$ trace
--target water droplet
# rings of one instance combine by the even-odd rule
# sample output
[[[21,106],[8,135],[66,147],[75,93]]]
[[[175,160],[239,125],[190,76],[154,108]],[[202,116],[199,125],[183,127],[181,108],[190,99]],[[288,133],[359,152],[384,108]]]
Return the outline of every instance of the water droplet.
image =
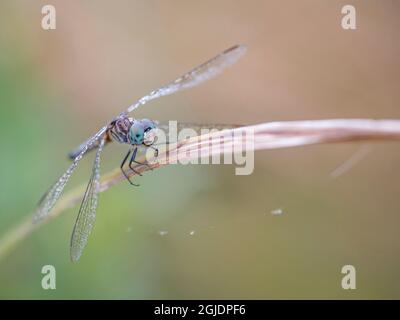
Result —
[[[195,233],[195,231],[193,230],[191,231],[190,231],[189,235],[193,236]]]
[[[281,208],[276,208],[278,209],[271,210],[271,214],[274,215],[279,215],[283,214],[283,209]]]

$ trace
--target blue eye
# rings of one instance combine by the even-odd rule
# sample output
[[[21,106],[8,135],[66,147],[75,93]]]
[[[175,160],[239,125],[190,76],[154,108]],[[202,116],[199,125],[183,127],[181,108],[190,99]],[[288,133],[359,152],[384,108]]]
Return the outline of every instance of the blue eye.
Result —
[[[143,126],[144,130],[144,132],[146,132],[152,129],[155,129],[156,127],[155,123],[151,120],[147,119],[143,119],[140,121]]]
[[[144,135],[144,130],[142,125],[138,123],[134,123],[131,127],[129,131],[128,137],[130,143],[135,145],[139,145],[143,143]]]

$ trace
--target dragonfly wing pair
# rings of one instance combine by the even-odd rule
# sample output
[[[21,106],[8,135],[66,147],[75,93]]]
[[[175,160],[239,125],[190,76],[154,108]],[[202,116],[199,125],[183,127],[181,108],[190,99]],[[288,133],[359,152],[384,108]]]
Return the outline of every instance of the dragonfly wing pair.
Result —
[[[72,174],[76,168],[79,162],[85,154],[99,139],[104,137],[106,131],[106,127],[104,127],[90,139],[88,141],[84,148],[81,151],[74,159],[71,165],[57,181],[41,199],[36,210],[33,221],[36,223],[39,222],[47,217],[64,190],[64,188]]]

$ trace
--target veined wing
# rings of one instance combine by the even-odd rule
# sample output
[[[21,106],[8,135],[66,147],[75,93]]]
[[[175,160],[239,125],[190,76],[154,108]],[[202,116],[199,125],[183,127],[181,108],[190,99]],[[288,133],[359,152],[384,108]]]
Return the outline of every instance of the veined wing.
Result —
[[[88,141],[77,157],[76,156],[69,168],[65,172],[41,199],[35,212],[33,220],[35,223],[40,221],[47,217],[50,211],[54,206],[57,201],[61,195],[70,177],[76,168],[79,162],[87,151],[91,148],[93,144],[97,143],[97,140],[102,137],[106,131],[106,127],[104,127],[90,139]]]
[[[224,51],[218,55],[181,76],[175,80],[151,92],[137,101],[126,110],[130,112],[149,101],[160,97],[172,94],[178,91],[196,86],[203,82],[212,78],[221,73],[224,69],[233,64],[247,51],[247,47],[243,45],[236,45]]]
[[[79,259],[87,243],[89,236],[94,225],[98,200],[100,171],[100,156],[104,146],[105,140],[104,136],[99,143],[93,165],[91,177],[88,184],[74,227],[71,239],[70,248],[70,254],[72,262],[77,262]]]
[[[157,144],[170,143],[177,142],[178,136],[180,132],[187,129],[192,130],[198,135],[209,133],[216,130],[223,130],[237,128],[243,125],[229,124],[203,124],[187,122],[175,122],[155,121],[157,128],[163,132],[163,136],[167,137],[165,142],[161,139],[157,140]],[[161,137],[160,133],[159,135],[160,139]]]
[[[88,144],[91,138],[89,138],[89,139],[81,144],[73,150],[72,151],[68,153],[68,157],[72,160],[76,158]],[[93,143],[91,144],[87,151],[89,152],[90,151],[95,149],[99,146],[100,142],[100,139],[98,139]],[[111,142],[111,140],[107,135],[106,138],[106,143]]]
[[[218,130],[222,130],[236,128],[241,126],[243,125],[232,124],[210,123],[206,124],[206,123],[184,122],[176,122],[176,127],[178,131],[188,128],[200,133],[202,129],[203,130],[211,130],[215,129]],[[169,132],[174,126],[174,122],[172,122],[172,127],[169,122],[165,121],[155,121],[156,124],[158,128],[165,131],[165,132]]]

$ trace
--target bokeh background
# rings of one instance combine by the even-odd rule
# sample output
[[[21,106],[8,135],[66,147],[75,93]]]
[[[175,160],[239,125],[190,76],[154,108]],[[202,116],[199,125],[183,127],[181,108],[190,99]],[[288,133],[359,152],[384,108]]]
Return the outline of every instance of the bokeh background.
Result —
[[[0,2],[0,238],[31,214],[42,194],[68,166],[66,153],[94,132],[108,120],[142,95],[236,43],[246,43],[249,48],[248,54],[222,75],[197,88],[155,101],[136,112],[134,116],[165,120],[250,124],[264,121],[363,117],[368,118],[400,118],[399,55],[400,3],[394,0],[326,1],[319,0],[223,1],[59,1],[7,0]],[[400,298],[400,170],[400,145],[392,143],[368,143],[371,152],[352,169],[339,177],[332,179],[331,172],[366,144],[351,143],[257,152],[254,173],[249,176],[235,176],[233,165],[171,166],[149,173],[138,179],[140,189],[122,182],[101,195],[95,227],[80,263],[72,264],[69,259],[69,240],[78,207],[74,207],[39,229],[0,260],[0,299],[96,299],[201,298],[309,299]],[[102,173],[120,165],[126,146],[111,145],[103,154]],[[346,4],[355,5],[357,12],[357,30],[347,31],[341,28],[341,7]],[[46,4],[55,5],[57,12],[57,30],[41,30],[41,7]],[[357,290],[341,289],[341,267],[347,264],[355,265],[357,272]],[[54,265],[57,272],[57,290],[41,289],[41,267],[48,264]],[[92,161],[84,159],[66,189],[86,183]],[[271,210],[283,208],[283,215],[272,215]]]

